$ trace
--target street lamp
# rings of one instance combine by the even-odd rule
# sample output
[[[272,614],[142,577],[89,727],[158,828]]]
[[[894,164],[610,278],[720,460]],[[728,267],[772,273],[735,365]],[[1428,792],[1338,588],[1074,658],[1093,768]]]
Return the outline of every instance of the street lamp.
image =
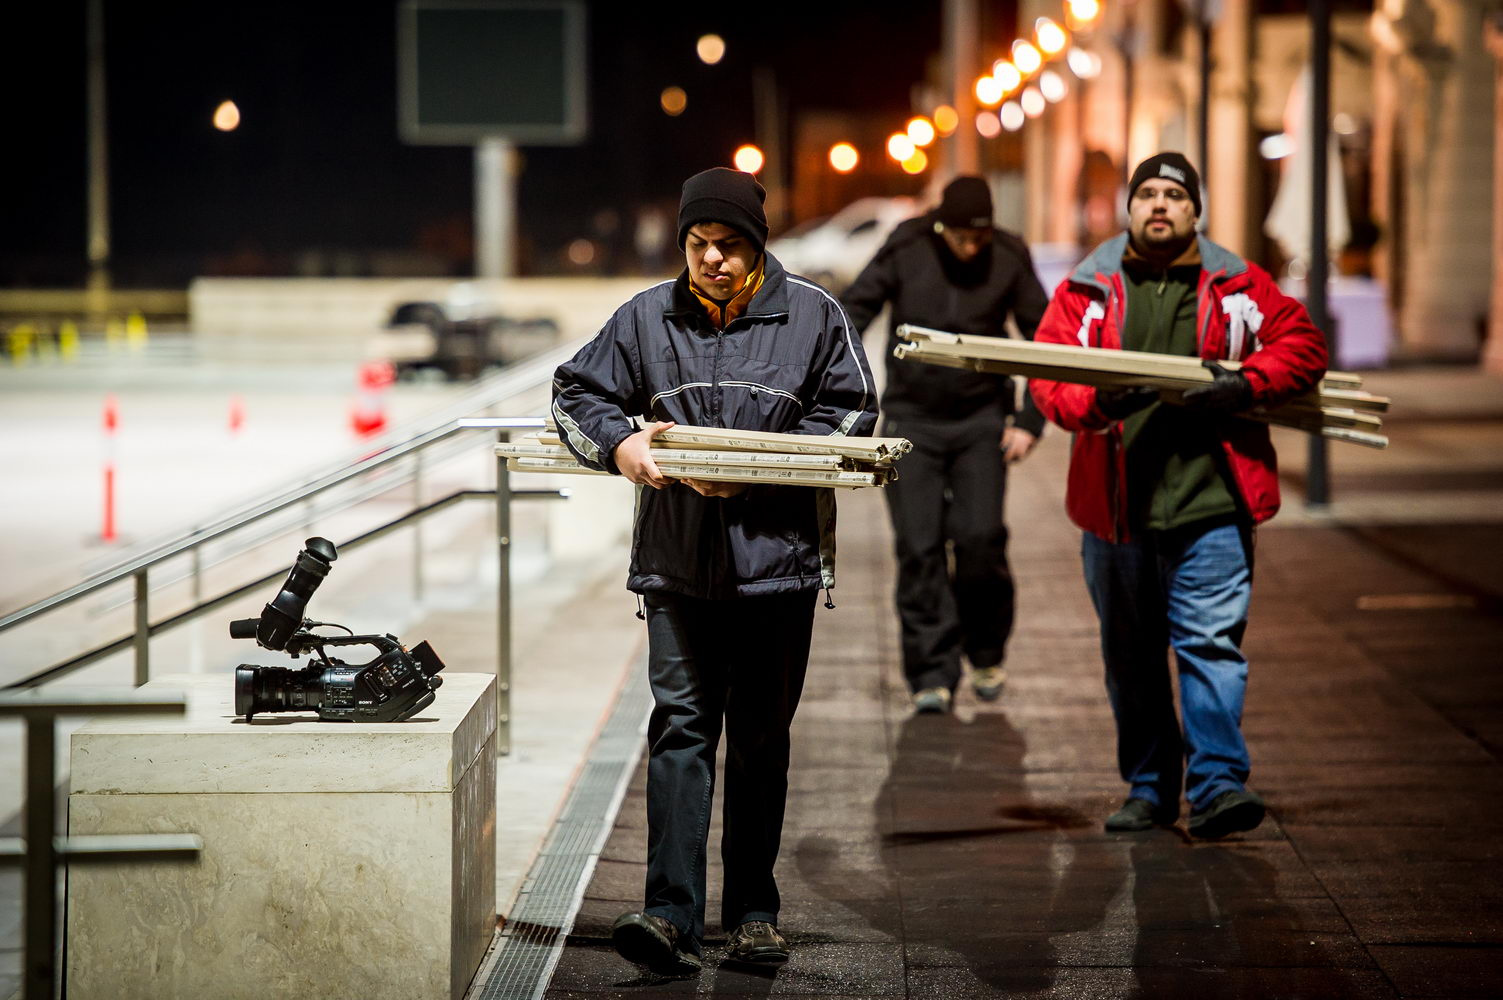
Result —
[[[894,133],[888,139],[886,148],[889,156],[897,162],[902,163],[908,160],[913,156],[917,149],[911,138],[905,133]]]
[[[1038,42],[1038,47],[1046,54],[1052,56],[1064,50],[1068,44],[1068,35],[1058,24],[1048,17],[1039,17],[1035,25],[1035,36]]]
[[[917,147],[927,147],[936,139],[936,130],[934,124],[927,118],[923,116],[916,116],[909,121],[905,132]]]
[[[841,142],[833,145],[829,151],[828,158],[833,169],[842,174],[848,173],[855,169],[859,162],[859,153],[853,145],[847,142]]]
[[[1024,77],[1029,76],[1038,70],[1042,64],[1042,57],[1038,49],[1025,40],[1019,39],[1013,42],[1012,49],[1013,63]]]
[[[733,163],[737,169],[750,174],[756,174],[761,171],[765,163],[765,157],[763,153],[757,146],[750,144],[744,144],[736,149],[733,155]]]
[[[700,37],[696,44],[696,52],[701,61],[708,65],[714,65],[720,62],[726,53],[726,43],[718,34],[707,34]]]
[[[979,103],[987,107],[994,107],[1003,99],[1004,91],[1002,83],[993,76],[988,75],[980,77],[976,82],[974,89],[975,95]]]

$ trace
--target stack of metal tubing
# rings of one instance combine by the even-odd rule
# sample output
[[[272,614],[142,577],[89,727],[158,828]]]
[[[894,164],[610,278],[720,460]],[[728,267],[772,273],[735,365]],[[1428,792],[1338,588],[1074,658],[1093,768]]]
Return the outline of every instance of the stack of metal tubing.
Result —
[[[1211,383],[1215,377],[1199,358],[1133,351],[1114,350],[951,333],[906,324],[898,327],[894,357],[973,371],[1045,379],[1101,387],[1145,386],[1158,390],[1163,398],[1173,401],[1187,389]],[[1362,391],[1360,374],[1328,371],[1317,388],[1273,408],[1254,408],[1236,416],[1320,434],[1328,438],[1374,448],[1386,448],[1389,439],[1381,433],[1381,413],[1388,411],[1390,399]],[[1240,369],[1240,362],[1227,360],[1219,363],[1228,370]]]
[[[893,464],[911,449],[911,442],[902,438],[819,436],[678,425],[657,434],[650,452],[660,472],[669,478],[839,488],[882,487],[897,477]],[[579,463],[563,444],[555,425],[546,430],[496,445],[496,455],[507,458],[509,470],[526,472],[604,475]]]

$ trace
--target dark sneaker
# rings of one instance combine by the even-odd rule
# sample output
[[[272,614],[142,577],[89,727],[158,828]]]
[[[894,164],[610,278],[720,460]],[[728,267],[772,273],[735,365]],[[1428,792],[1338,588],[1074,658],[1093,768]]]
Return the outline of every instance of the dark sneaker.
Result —
[[[611,933],[613,946],[623,958],[657,975],[678,978],[692,977],[700,973],[702,966],[701,957],[684,947],[683,935],[671,922],[662,917],[635,911],[621,915],[613,924]]]
[[[1153,804],[1142,798],[1132,797],[1126,800],[1121,808],[1106,818],[1104,825],[1105,830],[1111,832],[1139,832],[1149,830],[1159,825],[1172,825],[1178,817],[1178,808],[1162,808]]]
[[[948,688],[938,687],[921,689],[913,695],[913,703],[916,713],[923,714],[941,714],[949,711],[952,695]]]
[[[993,701],[1000,697],[1007,678],[1007,672],[1001,665],[972,669],[972,685],[977,696],[984,701]]]
[[[763,921],[749,921],[742,924],[729,936],[727,961],[764,965],[781,965],[789,960],[789,947],[786,939],[773,924]]]
[[[1215,797],[1205,808],[1192,812],[1188,825],[1190,835],[1205,839],[1216,839],[1235,833],[1253,830],[1262,822],[1266,811],[1264,803],[1258,796],[1248,790],[1229,790]]]

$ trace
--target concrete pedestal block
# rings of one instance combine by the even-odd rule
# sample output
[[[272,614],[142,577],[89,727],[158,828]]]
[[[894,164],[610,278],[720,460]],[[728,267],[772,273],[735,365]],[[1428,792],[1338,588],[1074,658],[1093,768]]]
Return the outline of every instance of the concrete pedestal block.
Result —
[[[75,868],[69,875],[67,929],[68,997],[77,999],[343,997],[459,1000],[478,967],[495,929],[495,689],[492,675],[447,673],[434,703],[407,722],[391,724],[321,722],[307,714],[258,716],[253,724],[233,716],[231,675],[178,675],[154,680],[149,687],[187,691],[186,717],[95,720],[72,735],[70,834],[197,832],[205,843],[199,863]]]

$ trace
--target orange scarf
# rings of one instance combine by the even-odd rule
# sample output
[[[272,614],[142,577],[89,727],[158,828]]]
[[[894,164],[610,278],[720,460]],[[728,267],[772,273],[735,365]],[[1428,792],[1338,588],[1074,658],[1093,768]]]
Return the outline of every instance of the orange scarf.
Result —
[[[728,302],[722,307],[719,303],[703,294],[691,280],[690,287],[696,297],[705,307],[712,324],[718,329],[723,329],[741,315],[762,284],[764,276],[763,258],[759,258],[756,268],[747,278],[741,290]]]

